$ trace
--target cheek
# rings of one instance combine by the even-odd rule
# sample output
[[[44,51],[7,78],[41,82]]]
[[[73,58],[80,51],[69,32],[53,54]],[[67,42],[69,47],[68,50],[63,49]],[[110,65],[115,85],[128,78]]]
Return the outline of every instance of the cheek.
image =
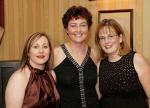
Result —
[[[100,48],[101,47],[103,47],[104,43],[105,42],[101,42],[99,41]]]
[[[71,28],[68,28],[64,31],[66,31],[66,33],[70,34],[71,33],[75,30]]]
[[[45,51],[45,54],[49,56],[51,52],[50,51],[49,49]]]
[[[35,55],[35,51],[34,51],[30,49],[28,53],[28,56],[31,57],[34,55]]]
[[[82,28],[81,31],[85,33],[89,33],[89,31],[88,27],[84,27],[86,28]]]
[[[118,44],[119,46],[122,41],[121,39],[120,39],[118,39],[113,42],[117,44]]]
[[[105,48],[104,47],[104,43],[103,42],[99,42],[100,49],[104,50]]]

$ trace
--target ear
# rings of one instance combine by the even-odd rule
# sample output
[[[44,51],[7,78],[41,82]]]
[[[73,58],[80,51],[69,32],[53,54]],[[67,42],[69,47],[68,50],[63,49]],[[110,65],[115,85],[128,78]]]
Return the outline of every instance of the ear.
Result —
[[[122,43],[123,39],[123,35],[121,33],[119,36],[119,42]]]

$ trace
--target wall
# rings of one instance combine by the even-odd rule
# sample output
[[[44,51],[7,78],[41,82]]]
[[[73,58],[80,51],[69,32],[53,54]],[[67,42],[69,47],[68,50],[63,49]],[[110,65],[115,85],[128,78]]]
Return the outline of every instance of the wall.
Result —
[[[142,40],[143,36],[142,38],[142,31],[143,33],[142,28],[142,0],[98,0],[97,7],[99,7],[99,10],[107,10],[122,9],[133,9],[134,16],[133,14],[134,21],[133,24],[134,22],[134,29],[133,27],[134,31],[133,37],[134,43],[133,41],[134,45],[134,50],[139,51],[137,52],[142,52],[143,45],[142,41],[138,41],[141,40]]]
[[[146,57],[149,59],[150,62],[150,16],[149,12],[150,8],[149,3],[150,5],[150,0],[142,0],[144,1],[143,4],[144,2],[143,7],[143,26],[144,24],[143,29],[143,53],[145,56]]]
[[[138,52],[142,52],[144,50],[148,42],[143,44],[142,39],[143,41],[143,34],[142,36],[143,31],[142,26],[143,22],[142,21],[142,0],[99,0],[95,1],[81,0],[5,0],[5,34],[2,42],[0,46],[0,60],[14,60],[19,59],[21,58],[21,54],[25,40],[31,33],[38,31],[40,31],[48,33],[51,39],[54,46],[56,46],[62,43],[67,39],[64,32],[62,25],[61,19],[63,15],[67,8],[73,5],[82,5],[86,7],[90,10],[93,15],[93,24],[91,30],[89,41],[89,44],[93,45],[94,43],[94,35],[97,23],[98,23],[98,12],[99,10],[114,9],[120,9],[133,8],[134,10],[134,47]],[[150,54],[150,52],[145,52],[146,55]]]

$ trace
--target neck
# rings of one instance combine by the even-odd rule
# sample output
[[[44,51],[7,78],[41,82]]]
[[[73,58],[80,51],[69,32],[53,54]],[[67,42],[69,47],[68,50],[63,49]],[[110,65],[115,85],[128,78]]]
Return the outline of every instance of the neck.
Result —
[[[41,64],[37,65],[39,64],[36,65],[32,63],[28,63],[34,68],[38,68],[36,69],[44,70],[45,66],[46,65],[39,65]]]
[[[66,43],[66,44],[71,51],[81,53],[81,52],[85,52],[87,50],[87,46],[84,42],[84,44],[78,44]]]
[[[115,55],[110,55],[108,56],[108,60],[111,62],[115,62],[119,60],[121,57],[121,56],[114,54]]]

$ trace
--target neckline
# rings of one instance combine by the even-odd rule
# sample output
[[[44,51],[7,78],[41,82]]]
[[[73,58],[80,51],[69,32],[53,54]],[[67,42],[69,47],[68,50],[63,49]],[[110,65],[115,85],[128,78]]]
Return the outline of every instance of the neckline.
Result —
[[[28,63],[28,68],[29,66],[30,71],[36,74],[43,74],[45,71],[45,69],[42,70],[42,69],[35,68]]]
[[[116,61],[112,62],[108,60],[108,56],[107,58],[107,62],[110,64],[114,64],[118,63],[123,60],[124,56],[121,57],[121,58]]]
[[[123,57],[122,55],[121,57],[114,61],[109,61],[108,56],[107,58],[108,62],[112,63],[119,62]]]
[[[63,43],[61,46],[67,58],[69,58],[69,59],[72,63],[78,67],[83,67],[87,61],[90,55],[90,50],[91,52],[89,45],[86,53],[86,54],[81,64],[78,63],[72,56],[65,45]]]

